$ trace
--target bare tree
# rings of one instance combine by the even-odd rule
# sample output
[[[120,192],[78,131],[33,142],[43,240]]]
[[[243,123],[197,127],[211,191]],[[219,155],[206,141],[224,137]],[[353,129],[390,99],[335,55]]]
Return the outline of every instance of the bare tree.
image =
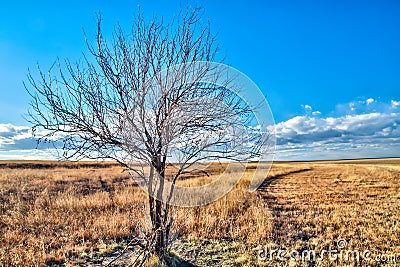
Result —
[[[30,117],[34,129],[39,128],[45,129],[48,134],[41,139],[50,138],[56,134],[63,133],[63,149],[65,158],[113,159],[129,169],[137,181],[148,189],[148,208],[154,233],[147,250],[155,253],[161,258],[165,256],[171,235],[172,220],[171,211],[174,204],[177,180],[185,173],[198,171],[199,164],[222,159],[240,161],[258,156],[265,139],[262,135],[249,133],[244,125],[252,119],[251,109],[230,87],[235,86],[233,77],[224,77],[223,70],[208,62],[215,60],[218,47],[207,23],[203,23],[201,9],[196,8],[183,13],[172,24],[167,24],[161,19],[154,18],[148,23],[139,11],[130,33],[126,35],[118,25],[115,29],[112,40],[107,42],[102,34],[101,17],[98,17],[97,32],[94,46],[87,41],[89,52],[82,62],[74,63],[67,61],[58,64],[57,70],[45,73],[39,69],[39,78],[28,75],[30,85],[28,90],[32,97]]]

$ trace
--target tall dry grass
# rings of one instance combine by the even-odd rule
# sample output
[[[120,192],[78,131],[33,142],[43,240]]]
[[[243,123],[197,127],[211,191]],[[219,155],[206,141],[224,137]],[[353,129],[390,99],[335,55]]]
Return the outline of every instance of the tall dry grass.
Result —
[[[120,168],[114,167],[97,169],[93,168],[86,168],[72,169],[55,167],[47,169],[33,169],[3,168],[0,172],[0,229],[1,233],[0,244],[0,265],[23,266],[29,266],[67,262],[71,259],[83,258],[87,255],[101,249],[107,250],[107,244],[136,234],[138,225],[143,217],[143,202],[146,198],[145,194],[133,184],[128,174],[122,173]]]
[[[186,216],[184,236],[190,240],[203,239],[222,239],[233,240],[240,239],[250,245],[267,240],[271,233],[272,227],[272,221],[271,212],[268,206],[259,193],[249,191],[249,186],[255,170],[252,165],[250,165],[237,185],[226,195],[214,202],[208,205],[199,207],[181,210],[181,214]],[[269,174],[269,178],[307,168],[307,166],[301,166],[282,164],[273,167]],[[215,173],[208,177],[193,178],[194,181],[185,181],[186,185],[196,183],[196,180],[201,180],[200,184],[206,184],[214,180],[218,177],[219,173]]]
[[[386,163],[339,163],[275,164],[272,169],[265,185],[259,191],[251,193],[248,188],[254,168],[248,168],[239,184],[229,193],[213,203],[201,207],[176,209],[177,225],[182,231],[174,250],[180,255],[202,266],[274,266],[287,264],[274,261],[257,262],[256,252],[264,246],[303,250],[308,248],[323,249],[333,245],[339,239],[346,240],[350,249],[371,248],[382,253],[400,252],[399,208],[400,204],[400,161]],[[145,216],[147,195],[134,184],[128,173],[114,165],[95,165],[85,164],[72,166],[41,162],[40,169],[32,162],[19,165],[13,161],[0,166],[0,266],[38,266],[63,264],[68,266],[100,264],[103,256],[121,248],[131,236],[135,236],[150,224]],[[191,186],[205,184],[217,178],[225,166],[213,164],[209,169],[210,176],[188,176],[180,183]],[[339,263],[322,263],[314,265],[343,266]],[[297,261],[292,266],[302,266]]]

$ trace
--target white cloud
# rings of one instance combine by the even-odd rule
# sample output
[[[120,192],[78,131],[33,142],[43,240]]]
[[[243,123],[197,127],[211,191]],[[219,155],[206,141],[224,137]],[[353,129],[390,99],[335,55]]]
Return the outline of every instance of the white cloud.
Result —
[[[0,151],[21,150],[35,149],[37,146],[37,139],[49,133],[48,131],[44,130],[37,130],[34,137],[31,127],[27,126],[19,126],[13,125],[9,123],[5,124],[0,124]],[[64,135],[62,134],[57,134],[48,138],[48,140],[56,142],[61,139]],[[53,145],[49,143],[41,144],[41,149],[53,148]]]
[[[30,127],[24,126],[16,126],[9,123],[7,124],[0,124],[0,137],[6,137],[17,136],[21,134],[24,134],[30,131]]]
[[[362,114],[378,112],[383,113],[399,112],[398,108],[400,105],[400,101],[390,100],[392,101],[380,101],[373,98],[369,98],[364,100],[358,100],[347,103],[338,104],[335,109],[335,113],[340,115],[351,114]]]
[[[372,98],[368,98],[366,101],[367,106],[368,105],[374,102],[375,100]]]
[[[298,116],[277,124],[276,126],[277,146],[277,158],[280,159],[312,159],[347,157],[370,157],[399,156],[400,146],[400,113],[381,113],[375,112],[365,114],[347,115],[336,117],[319,118],[307,116]]]
[[[356,103],[355,102],[351,102],[350,104],[349,102],[349,107],[351,111],[355,111],[356,107],[355,109]]]
[[[302,105],[308,115],[294,117],[276,124],[275,131],[277,139],[277,145],[276,158],[292,160],[323,159],[369,157],[377,157],[400,156],[400,114],[399,109],[400,101],[391,100],[390,102],[383,103],[371,98],[364,101],[356,101],[336,106],[336,114],[328,117],[316,116],[321,115],[321,111],[312,111],[311,105]],[[36,141],[29,126],[17,126],[10,124],[0,124],[0,159],[13,159],[40,158],[45,159],[52,147],[51,144],[39,146],[39,150],[36,149]],[[55,142],[62,137],[57,135],[53,138]],[[39,131],[38,135],[44,135],[45,131]],[[256,125],[253,129],[259,129]]]
[[[9,124],[0,124],[0,150],[5,150],[8,146],[12,146],[16,144],[17,141],[21,140],[28,139],[33,136],[30,127],[24,126],[17,126],[7,123]]]
[[[394,108],[400,106],[400,101],[391,100],[391,106]]]

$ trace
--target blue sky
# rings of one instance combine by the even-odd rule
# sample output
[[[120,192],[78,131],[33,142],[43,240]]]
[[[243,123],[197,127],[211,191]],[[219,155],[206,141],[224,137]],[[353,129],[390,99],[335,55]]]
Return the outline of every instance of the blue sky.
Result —
[[[205,1],[190,2],[205,7],[205,18],[210,19],[212,30],[218,34],[218,40],[222,47],[220,54],[227,57],[227,63],[249,76],[266,95],[277,123],[278,148],[277,157],[281,159],[302,159],[399,156],[400,126],[400,1]],[[76,60],[86,51],[83,28],[91,38],[95,29],[95,12],[100,10],[103,15],[106,33],[110,31],[117,20],[128,30],[139,3],[147,18],[154,13],[163,16],[168,20],[179,11],[181,1],[74,1],[25,1],[0,3],[0,158],[38,157],[32,151],[32,141],[28,135],[28,124],[22,116],[28,108],[29,98],[22,84],[26,80],[27,68],[34,69],[38,62],[43,69],[48,69],[57,58]],[[42,155],[44,151],[35,151]]]

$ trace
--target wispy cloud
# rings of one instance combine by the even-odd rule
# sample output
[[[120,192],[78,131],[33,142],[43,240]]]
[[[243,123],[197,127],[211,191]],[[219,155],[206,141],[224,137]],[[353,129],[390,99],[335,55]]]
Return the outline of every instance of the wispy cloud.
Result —
[[[310,105],[306,104],[301,106],[306,110],[310,110],[308,111],[312,110],[312,107]]]
[[[5,150],[23,148],[35,148],[31,145],[36,144],[36,142],[32,137],[32,133],[30,127],[24,126],[17,126],[10,124],[0,124],[0,150]]]
[[[366,103],[367,105],[372,104],[375,100],[372,98],[368,98],[366,101]]]
[[[400,101],[391,100],[391,106],[394,108],[398,107],[399,105],[400,107]]]
[[[383,113],[400,112],[400,101],[392,100],[388,102],[383,102],[373,98],[369,98],[365,99],[357,100],[351,102],[337,105],[334,113],[339,115],[360,114],[370,113],[377,112]]]
[[[9,123],[5,124],[0,124],[0,159],[46,159],[55,157],[55,151],[54,146],[50,143],[42,143],[39,147],[37,143],[37,138],[47,133],[44,131],[40,131],[36,133],[36,137],[34,137],[32,131],[31,127],[27,126],[18,126]],[[58,141],[56,140],[62,136],[58,136],[54,138],[54,141]]]

